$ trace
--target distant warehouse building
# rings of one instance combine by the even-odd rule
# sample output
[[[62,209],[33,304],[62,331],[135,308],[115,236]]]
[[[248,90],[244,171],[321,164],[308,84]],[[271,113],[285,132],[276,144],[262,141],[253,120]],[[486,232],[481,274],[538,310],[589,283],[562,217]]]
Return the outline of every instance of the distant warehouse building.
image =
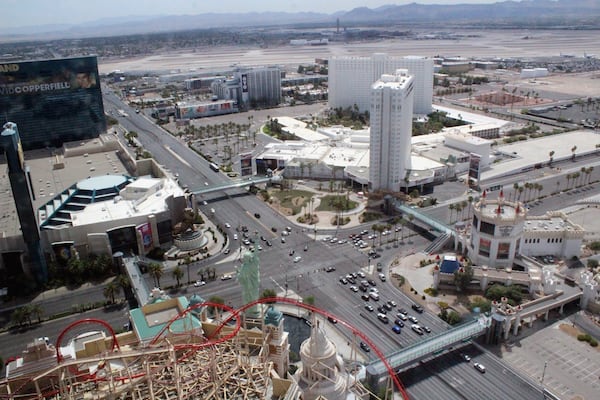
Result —
[[[520,74],[520,78],[525,79],[544,77],[548,76],[548,69],[546,68],[523,68]]]
[[[178,102],[175,107],[175,115],[176,119],[192,119],[218,115],[228,114],[238,112],[237,102],[233,100],[221,100],[209,102],[193,103]]]

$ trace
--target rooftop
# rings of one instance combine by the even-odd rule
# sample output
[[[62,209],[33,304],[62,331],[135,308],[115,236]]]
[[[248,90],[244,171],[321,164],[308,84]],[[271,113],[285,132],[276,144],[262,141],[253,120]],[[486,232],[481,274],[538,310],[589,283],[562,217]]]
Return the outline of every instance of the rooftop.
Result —
[[[127,174],[127,170],[117,155],[118,150],[121,149],[114,135],[106,134],[97,139],[71,143],[63,149],[47,149],[33,150],[24,152],[25,163],[31,175],[31,181],[33,200],[33,206],[36,210],[72,185],[93,176],[118,175]],[[3,212],[0,221],[0,235],[7,237],[20,235],[20,226],[8,176],[6,162],[3,154],[0,154],[0,161],[2,172],[0,176],[0,202]],[[104,150],[99,152],[99,148]]]

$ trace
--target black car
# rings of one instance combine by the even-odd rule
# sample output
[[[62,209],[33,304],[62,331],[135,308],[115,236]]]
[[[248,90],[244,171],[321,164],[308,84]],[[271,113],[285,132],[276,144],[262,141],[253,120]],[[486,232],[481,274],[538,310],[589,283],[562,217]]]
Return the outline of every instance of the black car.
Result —
[[[395,322],[395,324],[401,327],[404,327],[405,324],[404,323],[401,319],[397,319],[393,322]]]
[[[266,240],[265,242],[267,246],[270,246],[268,247],[272,246],[272,243],[268,240]]]
[[[254,213],[254,217],[258,219],[260,219],[260,217],[261,217],[259,213]]]
[[[368,282],[371,286],[375,287],[376,286],[376,282],[374,280],[370,279],[369,278]]]
[[[419,313],[423,313],[424,311],[423,307],[417,304],[413,304],[412,307],[412,309]]]
[[[338,322],[337,319],[334,318],[330,316],[326,318],[328,319],[328,321],[333,324],[336,324]]]
[[[384,314],[388,313],[387,312],[387,311],[383,306],[379,306],[377,309],[378,312]]]
[[[370,298],[368,294],[363,294],[362,296],[361,294],[361,299],[365,301],[369,301]]]
[[[370,348],[367,344],[361,341],[360,343],[360,347],[363,351],[368,352],[370,352],[371,349]]]
[[[383,306],[383,308],[384,306],[386,310],[390,311],[394,308],[388,303],[384,303]]]
[[[325,270],[327,272],[332,272],[336,270],[336,268],[332,266],[328,266]]]
[[[271,231],[273,232],[277,232],[277,228],[275,227],[271,227]]]

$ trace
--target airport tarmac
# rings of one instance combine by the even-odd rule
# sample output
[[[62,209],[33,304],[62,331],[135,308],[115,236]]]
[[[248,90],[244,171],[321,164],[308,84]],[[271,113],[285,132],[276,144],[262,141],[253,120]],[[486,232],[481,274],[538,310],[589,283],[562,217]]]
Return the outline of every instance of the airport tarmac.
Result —
[[[380,51],[395,56],[418,55],[427,56],[498,57],[550,57],[568,53],[580,57],[584,54],[600,54],[600,43],[597,31],[579,30],[575,31],[563,30],[466,30],[451,32],[465,36],[458,40],[422,40],[401,38],[375,41],[355,42],[332,42],[325,46],[295,46],[287,45],[264,48],[224,46],[187,49],[129,59],[99,59],[99,70],[102,74],[116,70],[125,71],[160,71],[164,73],[173,72],[210,71],[214,69],[239,65],[247,66],[280,65],[296,66],[304,63],[313,63],[316,58],[329,58],[333,56],[369,56]]]

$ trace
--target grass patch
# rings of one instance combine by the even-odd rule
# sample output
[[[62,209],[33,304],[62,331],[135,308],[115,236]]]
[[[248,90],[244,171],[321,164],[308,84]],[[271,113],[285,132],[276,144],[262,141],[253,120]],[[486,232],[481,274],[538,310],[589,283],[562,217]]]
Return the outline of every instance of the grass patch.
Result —
[[[382,218],[383,214],[379,212],[369,211],[365,211],[359,216],[359,220],[361,223],[365,223],[378,220]]]
[[[353,209],[357,207],[357,202],[350,200],[344,195],[327,195],[322,198],[320,204],[316,211],[337,211],[336,205],[340,206],[342,211],[347,211]]]
[[[297,190],[287,190],[283,191],[273,191],[270,196],[277,199],[281,207],[287,208],[292,210],[292,215],[295,215],[301,212],[302,207],[307,205],[310,200],[314,195],[314,193],[309,191]]]

